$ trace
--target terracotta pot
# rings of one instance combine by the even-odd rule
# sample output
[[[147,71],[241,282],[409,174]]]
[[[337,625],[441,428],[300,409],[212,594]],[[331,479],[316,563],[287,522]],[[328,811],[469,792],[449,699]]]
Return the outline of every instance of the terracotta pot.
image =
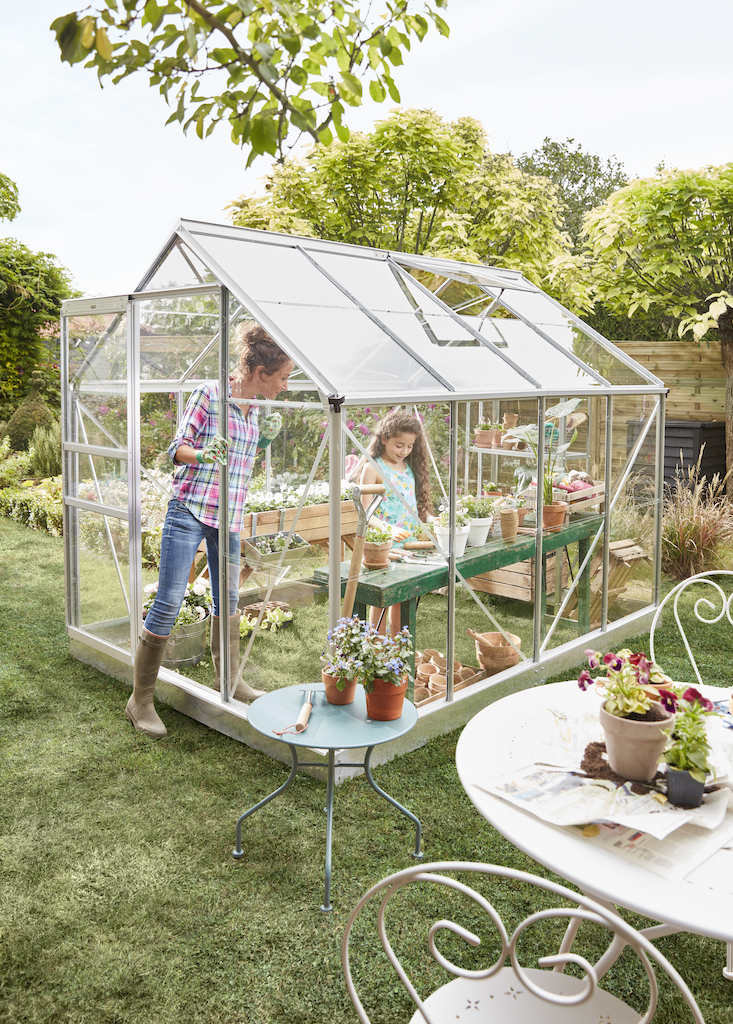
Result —
[[[430,691],[427,687],[416,687],[414,691],[414,703],[417,704],[424,700],[428,699],[432,695]]]
[[[504,429],[498,429],[493,432],[493,437],[492,448],[502,448],[502,439],[505,432]]]
[[[518,517],[518,524],[520,527],[523,525],[524,519],[529,509],[525,507],[517,509]]]
[[[463,682],[468,679],[473,677],[476,673],[476,669],[470,666],[463,665],[458,673],[459,680]]]
[[[432,676],[428,685],[429,690],[434,694],[440,694],[445,693],[447,686],[447,679],[443,674],[436,674]]]
[[[685,808],[692,808],[700,806],[702,802],[705,784],[693,778],[688,770],[675,769],[667,765],[667,796],[670,803]]]
[[[520,657],[519,652],[505,642],[504,637],[501,632],[486,632],[479,635],[485,639],[481,642],[475,640],[476,653],[479,664],[488,675],[492,675],[511,667],[518,663]],[[507,636],[511,639],[518,649],[521,649],[521,640],[517,635],[507,632]]]
[[[599,713],[600,720],[605,736],[609,765],[616,774],[627,780],[645,782],[651,780],[657,772],[659,756],[667,743],[669,727],[674,725],[675,716],[660,707],[665,717],[657,721],[645,722],[621,718],[610,714],[602,707]]]
[[[427,686],[430,678],[434,674],[439,671],[437,665],[430,663],[420,665],[417,671],[417,678],[422,684]]]
[[[402,684],[396,686],[376,676],[373,682],[373,691],[366,694],[367,717],[377,721],[391,721],[400,718],[402,714],[404,699],[408,684],[408,677],[404,678]]]
[[[379,569],[386,568],[389,564],[388,554],[392,547],[392,540],[383,543],[365,542],[362,561],[365,567],[371,569]]]
[[[512,450],[516,447],[517,441],[510,439],[502,439],[501,444],[502,449],[507,450]]]
[[[543,530],[555,530],[560,528],[564,522],[568,507],[568,503],[564,502],[553,502],[552,505],[542,505],[542,522]]]
[[[422,664],[423,660],[423,651],[415,651],[415,665],[416,667]]]
[[[493,441],[493,431],[481,430],[476,429],[474,433],[474,443],[476,447],[492,447]]]
[[[324,684],[326,697],[327,702],[336,705],[346,705],[354,702],[357,684],[355,680],[346,680],[343,690],[339,690],[337,686],[337,678],[329,675],[322,671],[322,680]]]
[[[507,541],[511,541],[516,539],[519,521],[518,510],[514,509],[500,509],[500,513],[501,531],[503,539]]]
[[[442,656],[438,650],[434,649],[425,649],[423,652],[424,663],[430,661],[436,656]]]
[[[514,412],[505,412],[502,419],[503,425],[505,429],[512,429],[517,426],[518,418],[518,413]]]
[[[447,667],[447,661],[444,655],[440,654],[434,654],[431,659],[432,664],[442,671]]]

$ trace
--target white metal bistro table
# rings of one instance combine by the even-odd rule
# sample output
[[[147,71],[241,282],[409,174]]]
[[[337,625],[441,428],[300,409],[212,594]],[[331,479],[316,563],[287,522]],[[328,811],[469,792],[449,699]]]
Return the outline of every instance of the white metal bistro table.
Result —
[[[367,780],[372,789],[416,825],[415,858],[421,858],[421,825],[419,819],[378,786],[372,776],[370,765],[371,754],[375,746],[398,738],[410,731],[417,722],[417,710],[410,701],[405,700],[401,717],[393,721],[378,721],[367,718],[365,691],[362,685],[357,685],[354,703],[346,705],[336,705],[326,702],[323,682],[287,687],[267,693],[253,702],[248,711],[248,721],[258,732],[288,745],[292,758],[291,771],[285,783],[242,814],[236,822],[236,845],[233,855],[236,860],[244,856],[241,841],[242,824],[245,819],[288,789],[292,783],[299,767],[327,767],[327,816],[324,902],[320,910],[332,911],[330,896],[332,853],[333,802],[335,769],[335,751],[341,749],[366,748],[364,760],[356,763],[339,762],[339,767],[359,767],[364,769]],[[308,691],[314,692],[314,702],[307,729],[299,733],[275,734],[297,720]],[[324,749],[328,751],[328,763],[299,761],[298,748]]]
[[[538,862],[578,886],[583,893],[607,905],[619,905],[662,923],[641,932],[650,939],[685,931],[728,942],[728,963],[724,975],[732,978],[731,945],[733,937],[733,850],[722,849],[676,884],[585,839],[578,830],[551,825],[480,788],[479,782],[533,762],[532,747],[538,743],[537,721],[547,707],[578,716],[600,704],[601,698],[593,691],[581,692],[575,680],[520,691],[489,705],[468,722],[459,739],[456,752],[456,764],[461,783],[478,812],[517,847]],[[621,951],[612,946],[597,965],[601,974],[610,967]],[[727,695],[725,688],[701,687],[706,696],[719,700]]]

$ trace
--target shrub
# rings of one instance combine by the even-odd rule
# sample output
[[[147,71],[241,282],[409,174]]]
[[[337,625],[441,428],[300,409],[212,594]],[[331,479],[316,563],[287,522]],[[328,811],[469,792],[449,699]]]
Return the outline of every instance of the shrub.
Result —
[[[34,452],[33,463],[33,470],[40,478],[52,477],[61,473],[61,429],[59,420],[55,420],[49,429],[39,425],[34,431],[31,442],[31,446]]]
[[[18,489],[7,488],[0,491],[0,514],[32,528],[44,531],[59,536],[62,532],[62,503],[60,498],[54,498],[44,490]]]
[[[19,487],[23,480],[28,476],[33,456],[33,451],[15,453],[11,449],[10,438],[6,435],[0,444],[0,488]]]
[[[683,580],[697,573],[720,567],[723,559],[724,547],[733,540],[733,515],[725,496],[726,477],[722,481],[717,473],[708,485],[705,475],[700,476],[701,451],[697,463],[686,471],[684,467],[677,471],[675,483],[665,498],[662,537],[662,571],[673,579]]]
[[[50,428],[54,423],[54,417],[51,411],[39,394],[34,388],[18,407],[8,422],[7,433],[10,438],[10,445],[16,451],[22,451],[28,449],[35,429],[39,426]]]

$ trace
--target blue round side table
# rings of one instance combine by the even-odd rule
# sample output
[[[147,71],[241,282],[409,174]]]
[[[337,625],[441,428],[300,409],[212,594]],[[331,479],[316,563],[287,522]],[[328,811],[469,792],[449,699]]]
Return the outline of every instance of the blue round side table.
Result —
[[[412,821],[416,827],[416,842],[413,857],[421,858],[421,825],[419,819],[378,786],[372,777],[370,759],[374,747],[402,736],[411,730],[417,722],[417,710],[411,702],[405,700],[401,718],[390,722],[375,721],[367,717],[365,692],[362,685],[358,685],[354,702],[349,705],[333,705],[326,702],[324,685],[320,683],[288,687],[267,693],[252,703],[248,710],[248,719],[254,730],[288,745],[292,758],[291,771],[285,783],[241,815],[236,822],[236,846],[232,854],[236,860],[244,856],[241,843],[242,821],[288,789],[300,767],[327,767],[327,817],[324,903],[320,910],[332,911],[330,899],[332,852],[333,803],[336,750],[367,747],[364,762],[340,763],[339,767],[363,767],[368,782],[375,792]],[[307,729],[299,733],[276,734],[296,721],[309,692],[313,693],[313,706]],[[321,762],[299,761],[298,747],[328,749],[328,761],[326,766]]]

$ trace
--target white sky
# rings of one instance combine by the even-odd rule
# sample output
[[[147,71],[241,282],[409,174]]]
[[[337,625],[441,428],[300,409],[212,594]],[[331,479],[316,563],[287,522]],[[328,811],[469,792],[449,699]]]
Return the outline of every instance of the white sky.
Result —
[[[733,161],[732,114],[733,62],[726,57],[733,21],[731,0],[617,0],[613,5],[589,0],[450,0],[446,18],[452,28],[449,41],[431,30],[423,44],[416,43],[396,75],[404,106],[431,108],[447,119],[471,115],[483,123],[494,151],[518,155],[540,146],[544,137],[576,139],[588,151],[620,159],[631,176],[650,176],[658,163],[689,168]],[[111,294],[131,291],[159,251],[179,216],[223,222],[226,203],[244,193],[257,191],[268,164],[262,159],[245,174],[245,157],[222,129],[203,141],[183,135],[178,125],[163,126],[170,112],[163,99],[140,75],[100,90],[94,71],[62,64],[49,23],[74,8],[74,0],[3,0],[0,48],[0,169],[19,184],[22,213],[13,223],[0,223],[0,231],[37,250],[55,253],[85,294]],[[394,105],[389,102],[349,111],[349,127],[367,130]]]

